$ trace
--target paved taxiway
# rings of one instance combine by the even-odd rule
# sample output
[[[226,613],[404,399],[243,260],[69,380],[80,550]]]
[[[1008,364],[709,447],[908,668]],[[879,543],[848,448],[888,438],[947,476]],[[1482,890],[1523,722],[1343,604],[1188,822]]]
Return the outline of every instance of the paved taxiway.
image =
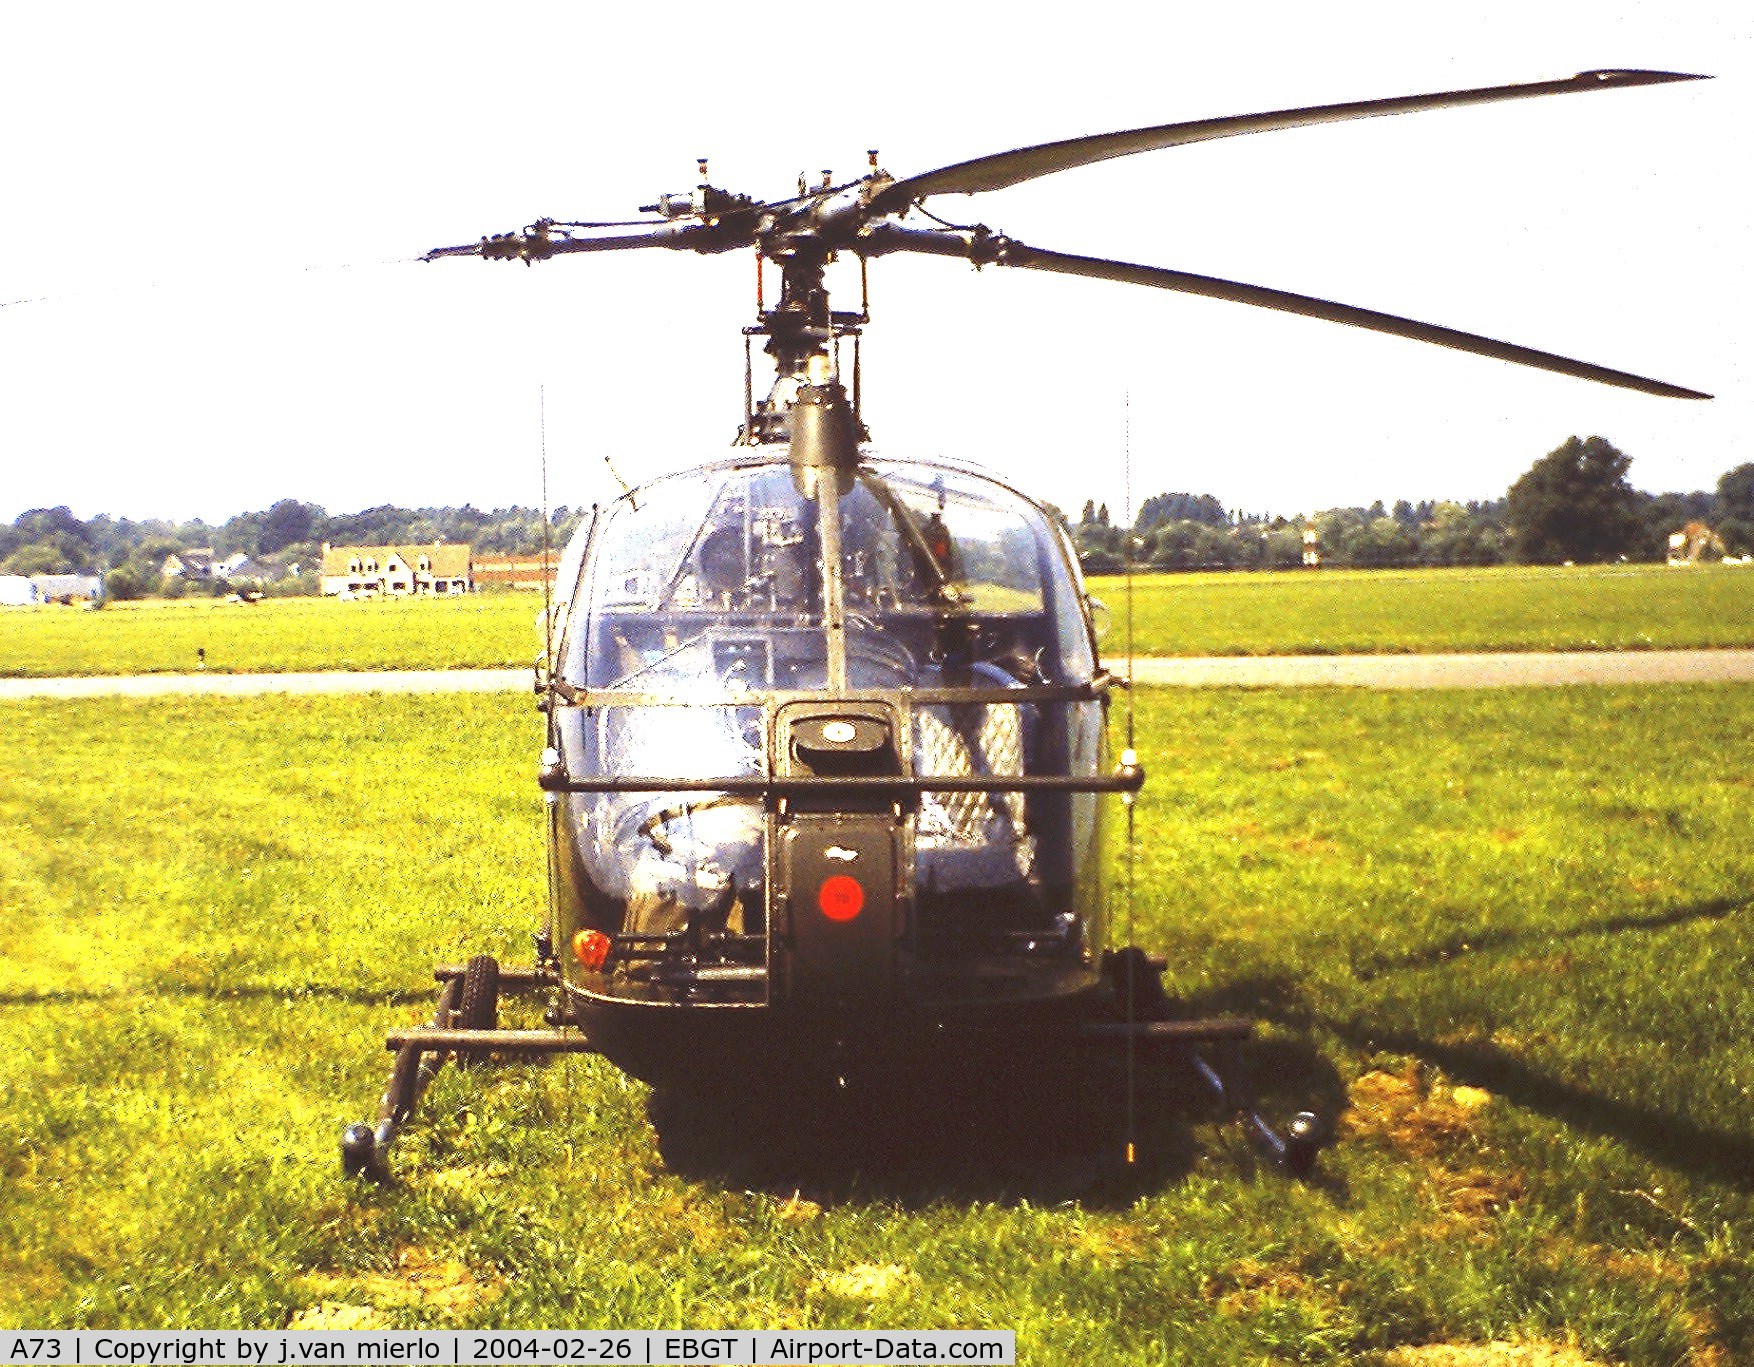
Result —
[[[1137,659],[1132,670],[1139,684],[1203,687],[1225,686],[1280,687],[1336,686],[1385,689],[1452,688],[1691,682],[1754,682],[1754,649],[1599,652],[1409,655],[1360,655]],[[37,697],[153,696],[171,694],[233,695],[488,692],[532,691],[533,677],[529,669],[488,670],[329,672],[278,674],[199,673],[0,680],[0,700]],[[1124,675],[1125,661],[1111,658],[1110,668]]]

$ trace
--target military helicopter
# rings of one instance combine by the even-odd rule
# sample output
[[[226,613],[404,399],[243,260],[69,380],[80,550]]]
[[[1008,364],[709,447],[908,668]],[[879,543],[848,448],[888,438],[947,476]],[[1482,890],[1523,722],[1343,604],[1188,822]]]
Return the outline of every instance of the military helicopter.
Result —
[[[760,1078],[848,1080],[957,1060],[1000,1069],[1074,1041],[1154,1047],[1190,1068],[1269,1156],[1298,1174],[1310,1170],[1328,1127],[1309,1111],[1277,1130],[1257,1109],[1239,1050],[1251,1021],[1181,1019],[1160,985],[1161,961],[1110,943],[1111,796],[1136,793],[1145,776],[1132,749],[1112,754],[1106,721],[1121,679],[1101,666],[1089,600],[1065,529],[1004,480],[954,466],[880,457],[870,446],[862,414],[858,339],[870,319],[865,262],[915,252],[1198,294],[1342,323],[1660,396],[1705,399],[1698,391],[1474,334],[1263,286],[1037,248],[982,225],[956,226],[925,209],[929,198],[991,191],[1097,161],[1233,135],[1438,108],[1700,79],[1666,71],[1600,70],[1556,80],[1217,118],[1078,138],[998,153],[897,180],[870,158],[865,175],[768,201],[701,183],[642,207],[642,220],[536,223],[427,255],[532,263],[574,253],[661,249],[712,254],[749,248],[779,271],[779,294],[745,330],[745,417],[725,458],[636,488],[597,510],[561,556],[537,689],[547,731],[538,782],[546,795],[549,903],[532,970],[503,969],[487,955],[448,969],[432,1022],[388,1036],[398,1059],[375,1126],[350,1125],[341,1140],[345,1172],[386,1178],[390,1146],[444,1059],[592,1050],[656,1086],[747,1088]],[[546,993],[548,1030],[496,1029],[501,990]],[[825,268],[848,253],[859,261],[862,296],[858,312],[831,308]],[[760,337],[776,371],[767,397],[755,403],[750,347]],[[851,389],[842,381],[843,342],[852,344]]]

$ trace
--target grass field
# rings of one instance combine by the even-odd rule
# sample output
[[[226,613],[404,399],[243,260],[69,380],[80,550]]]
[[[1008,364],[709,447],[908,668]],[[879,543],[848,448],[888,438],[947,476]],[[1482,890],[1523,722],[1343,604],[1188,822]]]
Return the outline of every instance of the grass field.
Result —
[[[401,1182],[387,1191],[342,1182],[335,1149],[341,1124],[370,1115],[387,1072],[380,1032],[430,1010],[429,964],[485,949],[521,960],[543,896],[533,712],[513,697],[27,702],[0,709],[4,956],[0,972],[0,1323],[40,1326],[961,1326],[1017,1329],[1022,1363],[1730,1364],[1754,1361],[1753,1017],[1754,797],[1746,764],[1754,688],[1703,686],[1417,694],[1142,691],[1137,731],[1151,779],[1139,809],[1132,937],[1170,956],[1172,987],[1196,1007],[1252,1012],[1266,1023],[1257,1051],[1273,1109],[1347,1102],[1343,1139],[1307,1186],[1267,1173],[1200,1107],[1147,1087],[1140,1165],[1124,1168],[1112,1108],[1063,1094],[963,1097],[921,1086],[847,1127],[803,1116],[745,1117],[733,1144],[593,1059],[442,1075],[396,1157]],[[1438,1356],[1424,1347],[1522,1343],[1524,1357]]]
[[[0,676],[23,677],[210,672],[295,672],[319,670],[378,670],[529,666],[540,653],[540,593],[504,592],[457,597],[346,602],[312,598],[271,599],[252,605],[210,599],[116,603],[98,612],[57,607],[0,609]]]
[[[1754,567],[1726,566],[1673,569],[1655,564],[1601,567],[1515,567],[1437,570],[1166,574],[1136,576],[1132,592],[1134,650],[1141,656],[1177,656],[1686,648],[1754,645]],[[1120,577],[1092,579],[1091,591],[1106,602],[1114,619],[1103,646],[1110,656],[1126,650],[1126,585]]]
[[[1140,656],[1609,649],[1754,646],[1754,568],[1619,567],[1141,575],[1134,583],[1134,649]],[[527,666],[539,651],[540,595],[513,591],[464,599],[341,603],[330,600],[286,599],[245,606],[207,600],[113,605],[99,613],[60,608],[0,609],[0,677],[193,672],[204,649],[204,668],[219,673]],[[1113,620],[1103,646],[1111,657],[1126,651],[1125,584],[1118,579],[1096,579],[1091,589],[1108,603]]]

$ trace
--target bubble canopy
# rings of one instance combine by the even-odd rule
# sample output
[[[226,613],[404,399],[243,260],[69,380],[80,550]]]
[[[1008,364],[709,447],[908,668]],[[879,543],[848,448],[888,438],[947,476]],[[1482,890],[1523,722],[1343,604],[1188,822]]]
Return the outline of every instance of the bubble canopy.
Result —
[[[579,576],[560,590],[571,604],[559,668],[575,689],[685,694],[692,701],[729,700],[752,691],[826,689],[829,632],[845,631],[848,688],[950,687],[993,669],[1022,684],[1082,684],[1092,680],[1095,661],[1077,570],[1063,536],[1038,506],[1005,485],[971,473],[918,463],[869,460],[837,501],[806,498],[783,462],[725,463],[658,480],[621,498],[604,511],[568,560]],[[831,591],[822,546],[839,540],[839,595]],[[820,519],[825,505],[838,515],[839,538],[824,537]]]

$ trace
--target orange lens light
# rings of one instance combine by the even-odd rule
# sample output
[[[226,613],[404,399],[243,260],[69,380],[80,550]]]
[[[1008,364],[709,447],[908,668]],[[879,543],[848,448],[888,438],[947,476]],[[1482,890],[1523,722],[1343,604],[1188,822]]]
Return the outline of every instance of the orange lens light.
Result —
[[[818,895],[818,904],[823,914],[833,921],[842,922],[850,921],[860,913],[864,904],[864,891],[856,878],[842,874],[829,877],[821,886]]]
[[[599,930],[588,929],[578,931],[573,938],[572,945],[575,956],[586,969],[597,970],[605,963],[612,945],[611,938]]]

